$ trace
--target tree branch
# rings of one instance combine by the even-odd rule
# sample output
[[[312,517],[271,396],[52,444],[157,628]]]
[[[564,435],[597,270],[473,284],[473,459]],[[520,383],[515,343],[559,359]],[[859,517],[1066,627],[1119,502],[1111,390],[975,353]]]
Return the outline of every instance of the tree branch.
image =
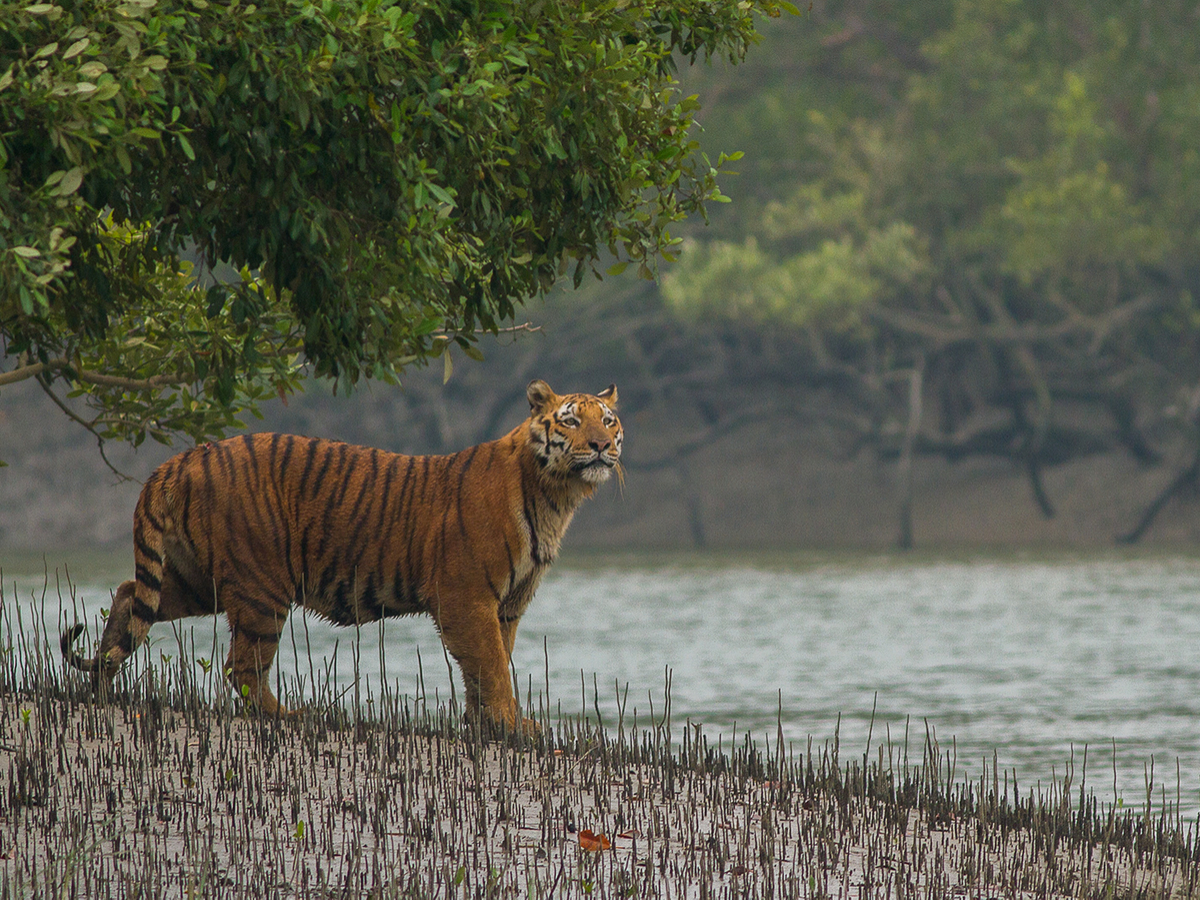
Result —
[[[52,390],[44,377],[37,377],[37,383],[43,391],[60,409],[68,418],[80,425],[96,438],[99,452],[104,463],[121,481],[130,481],[135,479],[116,468],[106,455],[105,448],[105,439],[95,428],[95,420],[89,422],[76,414]]]
[[[100,386],[115,387],[131,390],[150,390],[168,385],[189,383],[192,379],[163,375],[153,376],[148,379],[134,379],[121,376],[113,376],[72,367],[70,361],[64,358],[58,358],[44,363],[40,362],[19,367],[8,372],[0,373],[0,387],[16,383],[51,372],[68,369],[73,373],[75,380]]]

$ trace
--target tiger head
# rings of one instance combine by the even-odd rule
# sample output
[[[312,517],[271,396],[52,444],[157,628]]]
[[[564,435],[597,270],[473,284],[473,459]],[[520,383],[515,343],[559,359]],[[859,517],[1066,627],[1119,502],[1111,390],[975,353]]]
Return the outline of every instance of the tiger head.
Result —
[[[619,465],[623,439],[623,429],[615,411],[618,396],[616,386],[612,385],[597,395],[578,393],[559,396],[544,381],[534,380],[528,385],[527,394],[531,409],[529,428],[530,442],[536,457],[548,475],[564,478],[576,478],[592,486],[603,483]]]

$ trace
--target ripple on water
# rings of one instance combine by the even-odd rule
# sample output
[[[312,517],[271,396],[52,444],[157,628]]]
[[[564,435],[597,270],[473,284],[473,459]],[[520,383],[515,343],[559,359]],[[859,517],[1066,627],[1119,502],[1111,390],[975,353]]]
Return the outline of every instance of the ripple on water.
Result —
[[[993,757],[1027,784],[1061,774],[1073,751],[1078,765],[1087,744],[1089,772],[1102,796],[1112,796],[1113,749],[1116,745],[1117,793],[1131,803],[1145,796],[1145,774],[1153,757],[1157,779],[1173,800],[1178,762],[1184,806],[1194,814],[1200,804],[1200,561],[1180,559],[1021,561],[840,560],[806,560],[803,565],[679,562],[557,568],[547,578],[521,626],[514,661],[522,690],[544,691],[548,668],[550,695],[566,714],[599,708],[607,723],[616,724],[620,691],[628,720],[662,714],[666,673],[670,671],[672,720],[701,723],[712,740],[737,732],[774,738],[778,725],[792,742],[830,741],[839,722],[842,753],[862,753],[870,729],[874,745],[909,734],[909,755],[919,757],[927,729],[965,765]],[[447,666],[431,622],[411,618],[387,623],[362,630],[358,666],[369,687],[385,669],[389,684],[402,694],[418,694],[417,650],[427,695],[445,701],[451,689]],[[284,675],[308,677],[309,650],[319,658],[337,657],[330,671],[340,686],[352,682],[354,632],[296,618],[282,644],[279,664]],[[25,617],[37,609],[53,635],[60,619],[53,581],[42,612],[40,574],[14,578]],[[91,615],[109,602],[109,584],[89,584],[84,573],[77,594]],[[185,633],[195,655],[211,656],[215,630],[209,621]],[[159,625],[151,653],[178,651],[177,637]],[[12,599],[13,573],[5,571],[6,597]]]

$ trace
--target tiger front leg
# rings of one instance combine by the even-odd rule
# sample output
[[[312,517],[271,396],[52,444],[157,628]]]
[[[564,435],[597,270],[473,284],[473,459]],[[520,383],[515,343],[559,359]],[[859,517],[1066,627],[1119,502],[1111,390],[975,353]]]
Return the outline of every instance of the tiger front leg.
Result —
[[[454,615],[445,614],[437,618],[440,634],[447,649],[459,665],[464,684],[468,717],[483,717],[491,727],[512,732],[518,729],[530,735],[538,730],[536,723],[520,716],[513,692],[510,670],[510,643],[515,635],[515,622],[503,628],[494,610],[482,606]]]

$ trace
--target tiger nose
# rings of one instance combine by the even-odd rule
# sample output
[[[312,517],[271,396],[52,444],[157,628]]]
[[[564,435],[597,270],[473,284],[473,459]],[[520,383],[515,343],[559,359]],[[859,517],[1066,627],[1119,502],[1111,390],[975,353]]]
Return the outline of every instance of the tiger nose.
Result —
[[[605,438],[601,440],[589,440],[588,445],[594,451],[598,453],[606,450],[611,447],[612,443],[610,439]]]

